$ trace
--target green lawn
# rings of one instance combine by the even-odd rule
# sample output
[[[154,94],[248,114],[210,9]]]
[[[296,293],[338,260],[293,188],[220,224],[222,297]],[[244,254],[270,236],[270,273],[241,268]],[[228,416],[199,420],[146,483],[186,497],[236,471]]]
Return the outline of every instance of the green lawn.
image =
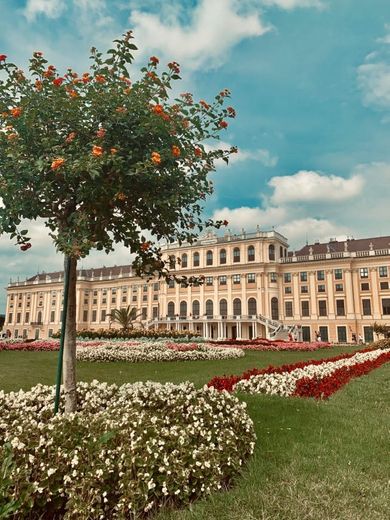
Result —
[[[293,398],[288,399],[268,396],[241,396],[248,404],[248,412],[254,421],[258,438],[254,455],[233,488],[227,492],[218,493],[186,510],[161,512],[154,520],[364,520],[387,520],[390,515],[390,364],[354,380],[326,402]],[[344,351],[352,351],[352,347],[338,347],[333,349],[307,353],[248,352],[245,358],[234,360],[206,362],[145,363],[132,365],[124,363],[100,364],[79,363],[78,376],[80,380],[96,379],[119,383],[146,379],[177,382],[190,379],[197,385],[202,385],[214,375],[238,373],[248,368],[292,362],[299,360],[334,356]],[[7,390],[29,387],[37,382],[52,383],[55,375],[56,353],[0,352],[0,388]]]

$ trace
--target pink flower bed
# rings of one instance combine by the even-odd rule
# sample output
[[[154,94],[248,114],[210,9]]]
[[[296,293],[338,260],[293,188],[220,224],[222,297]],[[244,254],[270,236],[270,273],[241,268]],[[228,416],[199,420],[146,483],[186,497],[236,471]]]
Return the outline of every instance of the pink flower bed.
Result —
[[[22,341],[14,342],[8,342],[6,341],[0,342],[0,351],[5,350],[30,351],[54,351],[59,350],[59,341],[55,340],[36,340],[38,341],[26,342]]]
[[[332,347],[332,344],[327,342],[298,342],[278,340],[257,339],[253,340],[229,340],[221,342],[215,342],[215,344],[221,347],[227,347],[231,348],[232,346],[246,350],[267,351],[314,351],[320,349]]]

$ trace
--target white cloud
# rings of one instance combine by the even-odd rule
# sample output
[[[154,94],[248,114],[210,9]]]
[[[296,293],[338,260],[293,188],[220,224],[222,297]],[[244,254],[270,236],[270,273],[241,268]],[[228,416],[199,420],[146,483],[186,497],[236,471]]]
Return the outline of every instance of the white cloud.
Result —
[[[333,175],[326,175],[313,171],[308,171],[302,170],[293,175],[274,177],[267,183],[275,190],[271,198],[271,202],[275,204],[281,204],[293,202],[309,202],[324,201],[328,202],[350,199],[357,196],[362,190],[364,185],[364,181],[361,175],[355,175],[351,178],[347,179]]]
[[[287,10],[291,10],[297,8],[315,7],[319,8],[323,8],[325,6],[321,0],[260,0],[264,5],[271,6],[275,6]]]
[[[358,84],[361,90],[362,90],[364,103],[368,105],[374,105],[383,108],[390,108],[390,65],[382,61],[377,63],[366,63],[359,66],[357,70],[358,78]]]
[[[57,18],[62,14],[66,7],[66,3],[65,0],[28,0],[26,6],[24,10],[24,14],[29,21],[35,20],[36,15],[43,14],[49,18],[53,19]]]
[[[330,237],[335,237],[339,240],[345,239],[348,234],[348,230],[345,226],[339,225],[329,220],[309,217],[300,219],[296,219],[276,227],[276,230],[288,238],[289,242],[299,247],[303,246],[307,238],[312,243],[317,240],[324,242],[328,241]]]
[[[217,66],[226,61],[226,55],[232,47],[245,38],[260,36],[266,33],[270,28],[262,22],[258,9],[240,13],[239,2],[232,0],[200,0],[199,4],[191,11],[188,24],[182,24],[178,17],[173,14],[164,19],[158,15],[135,10],[131,13],[130,19],[137,41],[142,42],[142,51],[148,53],[162,54],[169,59],[175,59],[182,65],[195,69],[201,67],[207,68]]]
[[[257,207],[241,207],[232,209],[225,207],[215,211],[211,217],[214,219],[228,220],[229,224],[228,228],[236,230],[240,230],[242,228],[253,231],[257,225],[260,225],[263,229],[271,227],[284,222],[288,219],[288,214],[285,208],[279,207],[271,207],[264,209]]]

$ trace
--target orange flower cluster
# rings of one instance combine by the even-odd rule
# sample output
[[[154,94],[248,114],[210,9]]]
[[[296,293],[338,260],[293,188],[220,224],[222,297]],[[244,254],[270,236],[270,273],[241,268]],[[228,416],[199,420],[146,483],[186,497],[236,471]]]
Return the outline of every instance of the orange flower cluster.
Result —
[[[12,108],[10,111],[11,115],[14,117],[19,117],[22,113],[22,109],[19,107],[15,107],[17,108]]]
[[[181,153],[180,148],[178,146],[174,145],[173,145],[171,150],[174,157],[180,157]]]
[[[103,148],[99,146],[95,145],[93,145],[92,154],[93,155],[96,157],[100,157],[103,153]]]
[[[159,165],[161,162],[161,157],[159,153],[157,152],[152,152],[151,154],[151,158],[152,162],[156,165]]]
[[[116,110],[117,113],[126,113],[127,111],[128,110],[124,107],[117,107]]]
[[[53,84],[56,86],[60,86],[63,83],[64,79],[65,78],[59,77],[53,80]]]
[[[153,57],[150,57],[149,62],[154,65],[157,65],[159,63],[159,59],[155,56],[151,56]]]
[[[35,87],[37,91],[41,91],[43,87],[43,85],[42,81],[38,80],[36,80],[35,83]]]
[[[220,120],[219,126],[222,128],[227,128],[228,124],[227,122],[222,120],[221,122]]]
[[[63,158],[57,158],[53,160],[51,164],[51,169],[54,170],[58,169],[59,168],[65,163],[65,159]]]
[[[168,62],[168,66],[174,73],[178,74],[180,71],[180,67],[178,63],[176,62],[170,62],[169,64]]]
[[[151,242],[145,242],[140,245],[140,249],[145,252],[148,250],[149,250],[151,244],[149,243]]]
[[[69,96],[73,98],[79,97],[78,96],[78,94],[76,90],[72,89],[68,91]]]
[[[202,100],[200,100],[199,103],[204,108],[207,110],[211,107],[210,106],[206,101]]]
[[[115,148],[113,147],[111,148],[110,149],[110,153],[113,155],[117,153],[119,151]]]
[[[199,147],[195,147],[194,150],[195,155],[198,157],[202,157],[202,151]]]
[[[119,192],[116,196],[116,199],[120,201],[124,201],[128,198],[127,197],[123,192]]]
[[[90,80],[90,76],[88,72],[84,73],[83,74],[82,80],[84,84],[88,83]]]
[[[105,76],[99,74],[95,76],[95,78],[96,82],[101,83],[105,83],[106,81],[106,80]]]
[[[163,114],[164,111],[162,105],[158,104],[157,104],[153,106],[153,109],[152,109],[155,114],[159,115]]]
[[[47,69],[43,74],[44,77],[48,78],[54,75],[55,70],[56,70],[54,66],[53,65],[49,65]]]
[[[65,141],[68,145],[70,143],[75,139],[76,135],[76,132],[72,132],[66,137]]]

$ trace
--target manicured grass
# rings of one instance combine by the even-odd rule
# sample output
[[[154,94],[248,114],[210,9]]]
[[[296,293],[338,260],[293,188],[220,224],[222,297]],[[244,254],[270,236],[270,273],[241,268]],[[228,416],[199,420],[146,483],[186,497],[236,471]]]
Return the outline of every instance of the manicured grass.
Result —
[[[154,520],[384,520],[390,518],[389,444],[390,432],[390,365],[388,364],[366,376],[355,379],[326,402],[293,398],[281,398],[273,396],[239,396],[248,403],[248,411],[254,422],[258,438],[255,453],[232,489],[227,492],[213,494],[209,499],[194,504],[188,509],[177,511],[162,511]],[[248,368],[293,362],[298,360],[328,357],[357,349],[349,347],[338,347],[333,349],[307,353],[249,352],[243,359],[208,362],[145,363],[133,365],[123,363],[101,364],[79,363],[78,378],[84,380],[96,379],[119,383],[147,379],[176,382],[190,380],[201,386],[214,375],[239,373]],[[7,390],[29,387],[39,382],[52,384],[54,376],[56,353],[0,352],[0,388]]]

